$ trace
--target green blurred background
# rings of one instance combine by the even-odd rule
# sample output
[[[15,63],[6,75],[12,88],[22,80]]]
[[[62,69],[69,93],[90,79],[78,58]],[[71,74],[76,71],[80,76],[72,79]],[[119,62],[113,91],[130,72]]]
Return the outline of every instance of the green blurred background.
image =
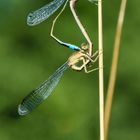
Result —
[[[98,95],[98,71],[86,75],[84,72],[76,72],[72,70],[67,70],[61,80],[59,84],[51,96],[41,105],[38,108],[28,115],[20,118],[17,113],[17,108],[22,99],[34,88],[49,77],[58,67],[64,63],[73,51],[69,49],[59,46],[49,35],[52,21],[56,15],[56,13],[46,21],[39,25],[34,27],[27,26],[26,22],[26,18],[29,12],[36,9],[49,2],[48,0],[23,0],[0,0],[0,140],[46,140],[88,140],[99,139],[99,118]],[[140,139],[140,88],[140,74],[139,55],[140,49],[137,45],[140,43],[139,34],[140,21],[138,8],[139,10],[140,1],[128,1],[123,31],[116,86],[110,127],[109,140],[131,140],[133,139],[138,140]],[[105,93],[107,88],[112,54],[116,23],[120,4],[120,0],[113,1],[109,0],[103,0],[103,8],[104,46]],[[55,34],[64,41],[79,45],[85,40],[75,22],[70,11],[69,6],[68,5],[65,11],[57,23],[55,30]],[[77,11],[82,22],[85,26],[91,37],[94,43],[95,50],[97,50],[98,39],[97,28],[97,7],[86,0],[80,0],[77,4]]]

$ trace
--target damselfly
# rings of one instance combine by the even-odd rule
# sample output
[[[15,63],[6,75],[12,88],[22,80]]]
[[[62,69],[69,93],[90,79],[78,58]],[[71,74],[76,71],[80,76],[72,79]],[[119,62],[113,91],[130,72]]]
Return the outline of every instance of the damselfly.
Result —
[[[81,71],[83,68],[85,72],[88,73],[93,71],[97,69],[93,69],[88,71],[87,68],[89,63],[94,62],[97,60],[99,55],[97,55],[98,53],[97,51],[94,55],[90,56],[86,53],[88,49],[83,44],[83,50],[73,53],[65,63],[55,71],[53,75],[52,75],[44,82],[37,88],[30,93],[30,94],[25,97],[21,103],[18,108],[18,111],[19,115],[25,115],[29,113],[39,105],[46,99],[48,98],[48,97],[52,92],[57,85],[64,72],[70,67],[71,68],[74,70]],[[76,65],[81,61],[83,62],[81,66]]]
[[[37,25],[47,19],[56,11],[57,11],[58,8],[66,1],[65,6],[64,4],[63,10],[64,10],[66,5],[67,5],[68,0],[54,0],[53,1],[39,9],[33,12],[29,13],[29,15],[27,17],[27,23],[29,26],[33,26]],[[64,42],[58,39],[54,38],[58,43],[69,48],[74,50],[79,51],[80,49],[79,47],[73,44],[67,43]]]
[[[75,8],[75,7],[77,0],[54,0],[53,1],[39,9],[33,12],[29,13],[29,15],[27,17],[27,24],[30,26],[34,26],[42,22],[47,19],[56,11],[57,11],[57,10],[65,1],[65,4],[61,11],[60,12],[56,17],[53,22],[53,24],[51,30],[51,36],[60,44],[74,50],[78,51],[81,49],[77,46],[69,43],[66,43],[60,40],[56,37],[53,34],[53,29],[56,21],[61,14],[64,10],[68,2],[69,1],[70,1],[70,8],[74,17],[74,18],[82,33],[86,39],[90,47],[89,52],[90,56],[92,53],[92,42],[89,36],[81,22],[78,16],[77,15]]]
[[[21,103],[18,108],[18,113],[21,115],[26,115],[43,102],[52,92],[57,85],[59,81],[66,69],[70,68],[77,71],[81,71],[83,68],[86,73],[89,73],[93,71],[98,69],[98,68],[90,70],[86,69],[90,66],[88,64],[92,62],[95,62],[98,58],[99,57],[98,52],[93,53],[92,50],[92,43],[85,29],[81,23],[75,11],[75,2],[78,0],[70,0],[70,7],[74,17],[78,25],[86,39],[88,43],[88,45],[82,45],[81,50],[78,46],[77,48],[78,52],[76,52],[70,56],[68,60],[62,66],[56,70],[54,74],[51,76],[37,88],[30,93],[30,94],[25,97]],[[55,4],[58,2],[58,0],[54,0],[54,1],[38,10],[29,15],[29,19],[28,20],[32,19],[33,22],[29,22],[33,25],[34,25],[38,24],[46,19],[55,12],[63,3],[66,0],[59,0],[60,4],[59,2],[55,8]],[[59,14],[57,16],[53,22],[52,28],[51,31],[51,36],[59,43],[63,45],[71,46],[73,46],[68,48],[74,48],[76,47],[68,43],[66,44],[57,38],[53,35],[53,31],[54,25],[57,19],[63,11],[66,5],[68,0],[67,0],[63,8]],[[42,11],[45,11],[44,14],[49,15],[49,16],[44,16],[42,15]],[[50,8],[55,9],[47,13],[48,9],[51,9]],[[77,64],[82,61],[82,63],[80,66],[78,65]],[[39,15],[38,13],[39,10]]]

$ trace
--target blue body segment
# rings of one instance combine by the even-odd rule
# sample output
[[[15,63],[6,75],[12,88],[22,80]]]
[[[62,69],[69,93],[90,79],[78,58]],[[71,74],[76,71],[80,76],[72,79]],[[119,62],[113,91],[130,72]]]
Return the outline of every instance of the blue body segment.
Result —
[[[52,92],[57,85],[61,78],[64,72],[68,67],[69,69],[68,61],[66,62],[53,73],[55,74],[53,74],[44,82],[37,88],[27,95],[22,101],[18,108],[18,111],[19,115],[25,115],[29,113],[38,106],[46,99],[48,98],[48,97]]]
[[[34,26],[42,22],[48,18],[56,11],[57,11],[57,9],[67,0],[53,0],[53,1],[44,6],[37,10],[30,13],[29,14],[27,17],[27,24],[30,26]]]
[[[74,50],[79,51],[81,50],[78,46],[71,44],[63,42],[62,45],[63,45],[69,48]]]
[[[79,51],[81,50],[78,46],[68,43],[62,41],[55,37],[54,39],[60,44],[66,47],[74,50]]]

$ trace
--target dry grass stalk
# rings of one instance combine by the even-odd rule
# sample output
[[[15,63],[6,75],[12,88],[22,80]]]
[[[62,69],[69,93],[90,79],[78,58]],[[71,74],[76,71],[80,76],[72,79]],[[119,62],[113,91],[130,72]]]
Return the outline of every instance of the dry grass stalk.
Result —
[[[99,48],[99,56],[100,54],[99,61],[99,69],[100,67],[99,72],[99,111],[100,109],[99,113],[100,111],[99,117],[100,115],[100,140],[104,140],[104,85],[103,70],[103,38],[102,23],[102,0],[99,0],[98,3],[98,36],[99,40],[98,41],[99,45],[98,50]]]
[[[106,101],[105,112],[105,140],[109,139],[108,138],[108,131],[110,116],[111,109],[112,103],[114,92],[114,90],[116,78],[117,69],[118,61],[120,47],[120,43],[122,31],[123,23],[124,19],[125,11],[127,0],[122,0],[120,8],[118,20],[116,32],[114,46],[114,50],[113,54],[112,63],[110,75],[109,84],[108,88]]]

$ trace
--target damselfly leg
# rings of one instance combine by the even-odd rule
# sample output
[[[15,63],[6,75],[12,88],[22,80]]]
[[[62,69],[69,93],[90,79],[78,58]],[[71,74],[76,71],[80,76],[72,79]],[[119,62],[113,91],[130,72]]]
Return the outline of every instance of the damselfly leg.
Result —
[[[85,52],[88,52],[88,44],[86,50],[82,50],[73,54],[70,58],[69,56],[69,61],[72,62],[74,61],[70,59],[73,59],[74,58],[73,55],[77,57],[78,61],[77,63],[72,64],[71,67],[73,70],[79,71],[83,70],[86,72],[84,73],[89,73],[99,69],[99,68],[90,69],[89,71],[90,64],[91,65],[93,65],[98,59],[100,55],[97,50],[91,57],[88,53]],[[78,62],[83,62],[81,63],[83,64],[78,65],[77,66]],[[102,53],[101,51],[100,53]],[[85,46],[84,47],[85,49]]]

